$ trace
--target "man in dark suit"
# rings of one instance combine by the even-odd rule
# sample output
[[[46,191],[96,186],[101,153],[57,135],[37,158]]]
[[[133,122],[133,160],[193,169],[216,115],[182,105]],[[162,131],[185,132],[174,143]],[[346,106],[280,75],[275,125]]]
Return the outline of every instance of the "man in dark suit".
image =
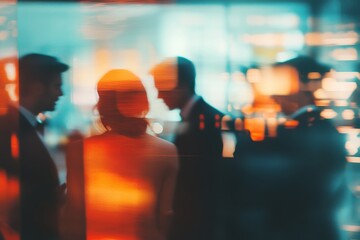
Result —
[[[174,143],[177,147],[180,158],[180,166],[174,201],[174,214],[173,225],[170,232],[170,239],[190,239],[202,240],[213,239],[215,234],[215,227],[217,190],[216,189],[219,163],[222,157],[222,149],[223,145],[222,141],[220,125],[223,114],[211,106],[195,93],[195,67],[191,61],[182,57],[176,57],[167,59],[155,66],[151,72],[154,77],[155,85],[158,90],[158,97],[163,99],[170,109],[180,109],[181,121],[177,129]]]
[[[246,145],[238,146],[235,153],[235,159],[241,167],[241,173],[243,185],[243,212],[256,214],[256,218],[248,219],[242,223],[244,239],[327,239],[335,240],[342,239],[337,213],[347,190],[344,172],[346,161],[346,154],[343,137],[339,133],[331,121],[322,117],[320,108],[315,106],[313,92],[320,86],[321,80],[330,69],[330,68],[308,57],[302,56],[290,60],[274,64],[274,71],[279,71],[279,76],[286,76],[292,91],[282,95],[278,94],[272,96],[280,106],[287,120],[277,128],[277,138],[267,138],[261,142],[250,142]],[[309,73],[316,73],[317,79],[309,79]],[[249,225],[253,228],[251,232]]]
[[[61,73],[65,71],[69,68],[66,64],[60,62],[54,57],[41,54],[29,54],[19,58],[19,105],[13,104],[8,107],[6,115],[2,117],[1,136],[2,145],[8,147],[1,150],[6,153],[6,157],[1,157],[2,164],[8,173],[15,175],[19,178],[20,186],[20,204],[13,212],[10,223],[12,227],[19,231],[21,239],[42,239],[46,240],[59,239],[58,223],[60,202],[63,198],[63,187],[59,186],[58,172],[51,155],[44,142],[41,121],[37,117],[38,114],[46,111],[54,111],[57,100],[63,95],[61,87],[62,83]],[[17,154],[15,146],[17,142],[18,148]]]

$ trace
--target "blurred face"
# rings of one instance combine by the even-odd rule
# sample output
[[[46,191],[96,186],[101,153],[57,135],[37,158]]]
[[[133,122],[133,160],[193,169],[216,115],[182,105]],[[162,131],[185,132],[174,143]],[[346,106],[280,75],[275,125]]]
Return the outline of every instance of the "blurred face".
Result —
[[[158,98],[163,99],[164,102],[168,107],[171,110],[178,108],[181,106],[181,90],[177,88],[177,79],[175,75],[176,74],[164,74],[160,75],[160,74],[154,76],[155,87],[158,89]]]
[[[41,92],[41,93],[38,99],[40,111],[42,112],[47,111],[54,111],[55,109],[56,103],[58,100],[63,94],[63,92],[61,88],[62,86],[62,80],[60,72],[55,74],[51,75],[50,78],[49,84],[45,85],[42,85]]]
[[[180,107],[179,100],[180,102],[180,97],[178,91],[179,90],[175,90],[169,91],[159,90],[158,93],[158,98],[163,99],[164,103],[167,105],[170,110],[172,110]]]

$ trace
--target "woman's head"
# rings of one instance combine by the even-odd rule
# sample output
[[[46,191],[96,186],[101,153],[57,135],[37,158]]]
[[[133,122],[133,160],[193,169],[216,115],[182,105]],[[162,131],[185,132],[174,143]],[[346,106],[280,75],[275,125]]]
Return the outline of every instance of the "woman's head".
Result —
[[[128,124],[136,123],[136,119],[143,119],[149,110],[149,105],[145,89],[140,79],[136,75],[129,71],[124,69],[115,69],[108,72],[101,78],[97,85],[97,90],[99,97],[99,101],[97,106],[103,123],[111,128],[118,127],[113,125],[123,124],[126,119]]]

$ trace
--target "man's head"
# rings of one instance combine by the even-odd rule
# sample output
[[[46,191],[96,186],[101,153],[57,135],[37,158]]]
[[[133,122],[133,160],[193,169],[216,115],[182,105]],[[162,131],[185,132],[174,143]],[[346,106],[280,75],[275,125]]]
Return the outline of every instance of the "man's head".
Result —
[[[289,85],[288,88],[292,90],[287,94],[277,95],[273,95],[274,100],[281,106],[283,112],[288,115],[294,112],[300,108],[307,105],[314,104],[314,99],[313,92],[321,87],[321,81],[327,72],[328,73],[330,71],[330,67],[318,62],[314,59],[310,57],[304,56],[299,56],[292,59],[282,62],[275,63],[273,66],[274,71],[279,73],[274,76],[280,76],[282,81],[282,85]],[[277,79],[273,80],[276,81]]]
[[[61,73],[68,70],[69,66],[60,62],[54,57],[46,55],[33,53],[22,56],[19,60],[19,82],[20,104],[27,108],[35,114],[46,111],[54,111],[56,102],[63,93],[61,88],[62,84],[62,80]]]
[[[158,97],[163,99],[166,104],[168,105],[169,109],[182,108],[191,96],[195,95],[195,83],[196,73],[194,65],[191,61],[183,57],[176,57],[172,58],[169,58],[156,65],[151,71],[154,78],[155,85],[158,90]]]

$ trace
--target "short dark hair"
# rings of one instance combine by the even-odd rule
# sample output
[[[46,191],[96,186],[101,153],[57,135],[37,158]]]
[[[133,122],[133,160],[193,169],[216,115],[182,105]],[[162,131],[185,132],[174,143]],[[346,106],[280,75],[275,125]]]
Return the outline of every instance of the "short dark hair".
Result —
[[[187,59],[183,57],[177,57],[178,77],[178,85],[176,86],[184,87],[188,88],[190,90],[195,91],[195,83],[196,73],[194,64],[188,59]]]
[[[24,87],[35,82],[39,82],[43,84],[48,84],[50,74],[66,72],[69,68],[69,66],[61,62],[56,58],[52,56],[41,54],[36,53],[32,53],[23,56],[19,58],[19,77],[20,91]]]
[[[325,74],[329,72],[331,69],[331,67],[322,63],[319,62],[315,59],[311,57],[307,56],[301,56],[301,55],[288,60],[287,60],[283,62],[278,62],[273,65],[274,66],[290,66],[296,69],[298,73],[299,79],[301,82],[307,84],[309,81],[308,74],[312,72],[316,72],[320,74],[321,78],[325,76]],[[319,80],[321,79],[316,79]]]

